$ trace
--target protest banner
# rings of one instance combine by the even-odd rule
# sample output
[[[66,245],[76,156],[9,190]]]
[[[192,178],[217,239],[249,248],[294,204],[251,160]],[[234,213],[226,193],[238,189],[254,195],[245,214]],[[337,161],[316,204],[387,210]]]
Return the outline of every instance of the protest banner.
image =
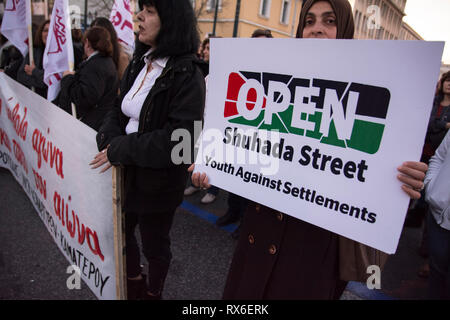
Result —
[[[95,140],[95,131],[73,117],[4,74],[0,72],[0,166],[9,169],[30,199],[37,212],[59,248],[70,264],[78,267],[82,278],[88,286],[99,299],[109,299],[124,298],[123,270],[119,270],[116,266],[123,266],[122,260],[123,243],[114,244],[114,239],[121,239],[122,234],[115,234],[114,228],[121,231],[121,213],[117,198],[113,217],[111,170],[99,175],[100,169],[92,170],[89,164],[98,152]]]
[[[419,161],[432,104],[443,48],[442,42],[291,39],[211,39],[211,54],[205,123],[196,164],[196,172],[206,172],[212,184],[305,221],[388,253],[395,253],[409,201],[397,178],[397,168],[405,161]]]

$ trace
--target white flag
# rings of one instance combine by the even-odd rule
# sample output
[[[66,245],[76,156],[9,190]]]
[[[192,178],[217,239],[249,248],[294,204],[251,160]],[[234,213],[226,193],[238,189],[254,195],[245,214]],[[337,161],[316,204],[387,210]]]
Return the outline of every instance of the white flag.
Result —
[[[115,28],[119,41],[134,49],[135,38],[133,28],[133,17],[131,8],[131,4],[130,0],[115,0],[110,16],[110,20]]]
[[[31,13],[30,0],[5,0],[4,14],[1,27],[1,32],[15,47],[19,49],[24,58],[28,51],[28,33],[27,26],[31,24]],[[29,15],[27,15],[27,6],[29,9]]]
[[[54,100],[58,95],[60,88],[60,82],[63,72],[67,70],[73,70],[73,46],[72,42],[70,16],[68,8],[68,0],[55,0],[50,23],[48,36],[44,53],[43,63],[44,73],[44,81],[48,86],[47,100],[51,101]]]

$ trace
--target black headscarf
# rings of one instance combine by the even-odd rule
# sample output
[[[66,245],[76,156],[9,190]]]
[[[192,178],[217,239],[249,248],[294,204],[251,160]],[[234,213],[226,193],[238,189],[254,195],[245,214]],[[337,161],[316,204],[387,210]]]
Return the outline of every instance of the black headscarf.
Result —
[[[337,32],[336,39],[353,39],[354,31],[354,23],[351,4],[346,0],[309,0],[305,1],[300,14],[300,15],[296,38],[302,38],[304,26],[305,26],[306,15],[314,3],[321,1],[325,1],[329,2],[336,16]]]

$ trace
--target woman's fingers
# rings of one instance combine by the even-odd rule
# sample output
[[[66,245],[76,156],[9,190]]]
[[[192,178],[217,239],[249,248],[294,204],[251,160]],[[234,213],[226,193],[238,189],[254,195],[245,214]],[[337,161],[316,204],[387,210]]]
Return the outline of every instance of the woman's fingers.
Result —
[[[104,150],[103,150],[94,157],[93,161],[92,161],[88,164],[91,165],[91,168],[94,169],[98,168],[105,164],[105,163],[109,163],[109,161],[107,157],[106,149]],[[109,165],[111,166],[110,163]]]
[[[402,164],[397,170],[401,173],[397,175],[398,180],[403,183],[402,188],[408,195],[411,199],[419,199],[421,195],[420,191],[423,189],[424,185],[423,181],[425,177],[425,174],[429,166],[422,162],[408,161]]]
[[[397,170],[404,174],[412,177],[421,181],[423,181],[425,177],[426,172],[428,169],[428,165],[422,162],[407,161],[402,164]]]
[[[107,163],[104,167],[100,172],[101,173],[105,172],[106,171],[113,166],[112,165],[112,164],[108,162]]]
[[[402,185],[401,187],[407,194],[410,198],[415,199],[419,199],[421,197],[421,193],[418,191],[411,188],[411,186],[406,185]]]
[[[207,177],[206,173],[202,173],[200,178],[201,182],[200,180],[200,185],[201,187],[206,189],[211,187],[211,185],[207,182],[209,182],[208,175]]]
[[[399,174],[397,177],[401,182],[411,187],[412,188],[420,191],[423,188],[424,184],[422,180],[414,178],[408,175],[403,174]]]
[[[197,173],[193,173],[191,179],[194,186],[198,187],[205,188],[205,189],[210,187],[209,180],[205,172],[200,174],[201,173],[195,172]]]

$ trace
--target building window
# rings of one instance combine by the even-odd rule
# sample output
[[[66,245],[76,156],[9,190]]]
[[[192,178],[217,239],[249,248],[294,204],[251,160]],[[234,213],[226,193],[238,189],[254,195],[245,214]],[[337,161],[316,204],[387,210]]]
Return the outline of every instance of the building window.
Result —
[[[355,25],[355,30],[359,30],[360,29],[361,17],[361,12],[358,10],[356,10],[356,12],[355,16],[356,16],[355,20],[356,26]]]
[[[216,2],[218,1],[218,9],[221,10],[222,8],[222,0],[207,0],[206,10],[209,11],[214,11],[216,6]]]
[[[260,5],[260,10],[259,14],[264,17],[269,18],[270,14],[270,8],[271,0],[261,0]]]
[[[282,3],[281,11],[280,22],[283,24],[288,24],[289,22],[290,5],[291,1],[289,0],[283,0]]]
[[[367,36],[367,30],[368,32],[367,25],[367,20],[368,20],[366,16],[364,16],[363,19],[362,34],[365,36]]]

